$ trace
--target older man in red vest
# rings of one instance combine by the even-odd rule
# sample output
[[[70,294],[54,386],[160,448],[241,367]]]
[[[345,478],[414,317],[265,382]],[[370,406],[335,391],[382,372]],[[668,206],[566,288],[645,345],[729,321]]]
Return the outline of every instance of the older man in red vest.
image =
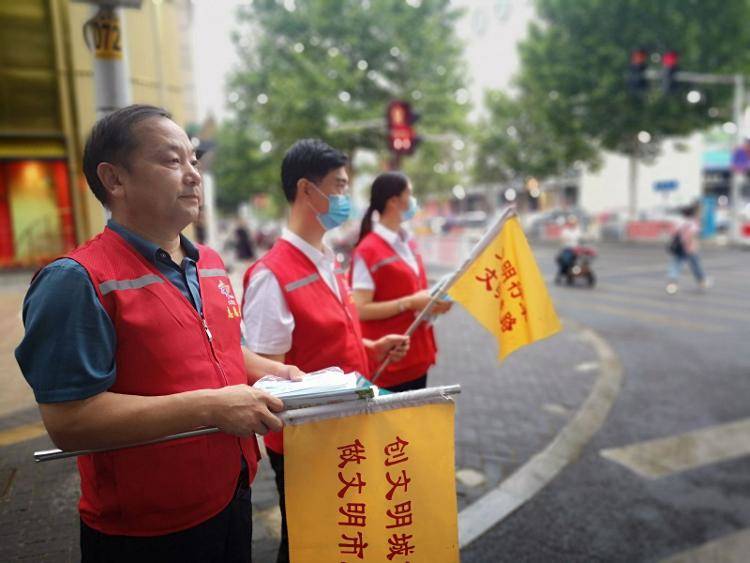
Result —
[[[390,354],[395,359],[401,359],[408,351],[408,339],[400,335],[387,335],[377,340],[363,339],[356,308],[342,269],[332,252],[323,242],[324,234],[347,220],[350,212],[346,155],[319,140],[306,139],[296,142],[287,152],[282,163],[281,177],[284,194],[290,206],[288,227],[270,251],[246,272],[243,311],[246,340],[251,350],[270,359],[292,363],[307,373],[336,365],[346,372],[356,371],[367,376],[374,365]],[[272,432],[263,438],[275,473],[282,514],[282,537],[277,562],[285,562],[289,559],[284,496],[284,463],[282,433]]]
[[[280,430],[281,401],[247,385],[265,373],[299,378],[299,371],[241,349],[239,304],[234,295],[222,260],[211,248],[193,245],[180,231],[197,218],[203,196],[194,148],[184,131],[162,109],[149,106],[131,106],[115,112],[96,123],[84,150],[84,171],[93,193],[112,213],[104,232],[45,268],[34,278],[24,304],[25,336],[15,355],[37,398],[45,425],[54,443],[64,450],[115,448],[205,426],[218,426],[222,433],[80,456],[77,460],[81,479],[81,545],[83,561],[249,561],[251,540],[250,484],[257,469],[258,452],[254,434]]]

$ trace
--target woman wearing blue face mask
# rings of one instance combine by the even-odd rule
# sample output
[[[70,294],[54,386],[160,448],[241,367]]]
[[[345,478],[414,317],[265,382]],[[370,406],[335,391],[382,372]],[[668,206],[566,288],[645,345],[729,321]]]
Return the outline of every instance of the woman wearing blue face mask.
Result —
[[[409,179],[399,172],[386,172],[378,176],[372,185],[370,204],[362,221],[359,241],[353,255],[350,280],[364,338],[376,339],[387,334],[404,334],[419,313],[430,301],[425,270],[414,241],[402,227],[402,223],[411,219],[418,208]],[[431,326],[423,322],[411,337],[409,351],[403,359],[390,363],[377,380],[377,385],[394,392],[426,387],[427,371],[436,361],[436,344]],[[433,313],[442,314],[450,309],[451,303],[440,302],[433,307]],[[375,211],[379,216],[379,222],[373,223]]]

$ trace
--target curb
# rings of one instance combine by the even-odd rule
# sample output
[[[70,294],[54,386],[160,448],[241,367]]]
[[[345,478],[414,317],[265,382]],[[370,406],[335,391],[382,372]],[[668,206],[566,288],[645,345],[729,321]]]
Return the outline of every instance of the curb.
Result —
[[[600,360],[600,372],[589,395],[574,416],[546,447],[534,456],[499,485],[459,513],[458,517],[459,547],[464,548],[518,509],[548,484],[572,461],[578,457],[587,443],[603,424],[621,388],[623,373],[622,365],[617,355],[607,342],[593,330],[571,321],[566,321],[567,325],[575,328],[582,333],[582,339],[592,344]]]

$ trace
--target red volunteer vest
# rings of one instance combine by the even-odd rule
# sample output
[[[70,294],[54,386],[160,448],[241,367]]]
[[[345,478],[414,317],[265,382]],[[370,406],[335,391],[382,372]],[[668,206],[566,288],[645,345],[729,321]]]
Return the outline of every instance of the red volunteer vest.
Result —
[[[279,239],[265,256],[249,268],[244,277],[245,292],[254,268],[262,262],[276,277],[295,323],[291,349],[286,353],[285,362],[296,366],[307,373],[338,365],[345,373],[356,371],[367,377],[370,371],[369,357],[363,345],[357,312],[343,274],[338,272],[336,276],[343,304],[320,276],[316,267],[302,252],[285,240]],[[266,447],[278,453],[283,453],[283,435],[280,431],[264,435]]]
[[[426,273],[420,256],[413,241],[408,242],[418,264],[418,276],[412,269],[382,237],[371,232],[359,243],[354,252],[354,256],[360,257],[366,265],[373,279],[375,286],[373,300],[377,302],[394,300],[427,288]],[[421,323],[412,336],[408,353],[401,361],[390,363],[377,380],[377,385],[387,388],[413,380],[423,375],[436,360],[436,346],[432,327],[426,323]],[[364,338],[377,339],[388,334],[404,334],[416,317],[416,311],[405,311],[392,317],[378,320],[360,321]]]
[[[100,300],[112,320],[116,334],[116,382],[108,391],[126,394],[152,396],[245,383],[247,379],[240,343],[240,307],[233,294],[223,262],[213,250],[200,246],[198,268],[205,321],[178,289],[138,252],[109,228],[67,255],[87,270]],[[249,467],[251,482],[257,469],[257,444],[253,438],[243,439],[221,433],[78,457],[82,493],[78,508],[86,525],[108,534],[136,536],[160,535],[190,528],[214,516],[226,507],[233,497],[240,469],[240,455],[244,455]]]

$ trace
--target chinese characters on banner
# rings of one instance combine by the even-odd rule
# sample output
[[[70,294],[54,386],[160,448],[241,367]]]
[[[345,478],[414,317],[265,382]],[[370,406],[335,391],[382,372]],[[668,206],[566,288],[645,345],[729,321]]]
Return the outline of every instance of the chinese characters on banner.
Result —
[[[513,217],[507,221],[498,235],[449,291],[449,295],[461,304],[490,332],[498,339],[500,358],[504,358],[520,347],[553,334],[560,329],[560,324],[540,273],[517,218]]]
[[[454,475],[453,403],[444,403],[413,407],[285,427],[285,473],[291,562],[295,563],[325,561],[458,562],[457,516]]]

